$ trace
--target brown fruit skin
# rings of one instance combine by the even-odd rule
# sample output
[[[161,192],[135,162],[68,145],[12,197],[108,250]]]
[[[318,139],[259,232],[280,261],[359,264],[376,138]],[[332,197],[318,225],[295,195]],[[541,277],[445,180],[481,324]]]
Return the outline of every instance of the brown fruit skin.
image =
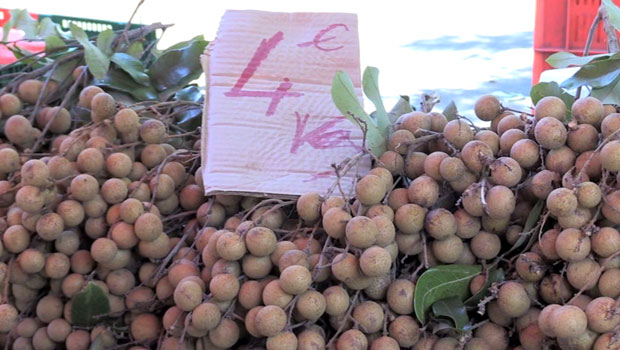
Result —
[[[430,130],[432,125],[431,120],[427,114],[422,112],[414,111],[401,115],[396,122],[397,128],[400,129],[404,129],[414,134],[419,129]]]
[[[559,98],[555,96],[546,96],[539,100],[535,107],[534,115],[537,121],[545,117],[552,117],[560,121],[564,121],[566,114],[567,109],[564,101]]]
[[[93,96],[90,103],[91,113],[91,118],[93,122],[97,123],[109,118],[112,118],[116,112],[116,107],[114,98],[110,95],[106,93],[102,92]]]
[[[378,204],[382,200],[386,193],[385,185],[379,176],[373,175],[367,175],[360,179],[357,183],[355,187],[356,197],[362,204],[367,205],[371,205]]]
[[[538,163],[539,159],[539,147],[537,143],[532,140],[528,139],[522,139],[514,143],[510,150],[510,157],[514,159],[524,168],[528,169],[534,167]]]
[[[432,252],[437,259],[441,262],[448,264],[453,263],[457,261],[461,255],[463,250],[463,242],[458,236],[452,236],[444,240],[436,240],[432,242],[431,246]]]
[[[571,111],[573,118],[581,124],[589,124],[595,126],[599,126],[604,116],[604,108],[602,103],[597,99],[593,97],[584,97],[586,98],[581,98],[575,101],[571,107]]]
[[[443,160],[450,157],[447,153],[440,151],[436,151],[431,153],[425,158],[423,166],[425,175],[429,176],[435,180],[440,181],[443,179],[440,173],[440,166]]]
[[[615,224],[620,224],[620,191],[616,190],[606,195],[602,206],[601,211],[604,217],[610,221]]]
[[[486,163],[494,159],[493,151],[491,149],[487,144],[481,141],[473,140],[466,144],[463,148],[461,152],[461,158],[469,170],[475,174],[479,174],[482,170]]]
[[[512,114],[506,116],[498,123],[497,128],[497,132],[500,136],[509,130],[514,129],[524,130],[525,126],[524,120],[519,116]]]
[[[490,188],[486,194],[486,202],[492,204],[487,206],[487,214],[492,218],[496,219],[509,217],[514,211],[516,204],[516,199],[512,191],[507,187],[499,185]]]
[[[255,325],[258,332],[264,336],[271,337],[269,336],[274,336],[282,331],[286,325],[287,320],[287,316],[283,309],[277,306],[273,305],[269,305],[264,307],[258,311],[255,317]]]
[[[584,311],[577,307],[572,305],[565,305],[559,307],[552,311],[551,315],[549,317],[550,326],[553,333],[559,338],[568,338],[585,332],[588,323],[587,321],[587,317]]]
[[[474,139],[474,134],[471,128],[468,123],[460,119],[456,119],[448,122],[445,126],[443,130],[444,135],[447,141],[451,143],[458,149],[462,149],[465,144]]]
[[[400,129],[393,132],[388,142],[389,144],[389,149],[403,155],[407,154],[408,145],[415,140],[415,136],[409,131],[404,129]]]
[[[498,98],[492,95],[485,95],[477,99],[474,106],[474,111],[476,115],[480,120],[487,121],[491,121],[500,115],[502,111],[502,107],[500,102]]]
[[[620,295],[620,269],[614,268],[606,270],[599,279],[598,284],[598,289],[602,295],[607,297],[616,298]]]
[[[457,230],[457,225],[456,220],[450,211],[442,208],[431,210],[431,211],[427,213],[424,226],[427,233],[432,237],[436,239],[445,239],[455,234]]]
[[[401,347],[409,348],[417,343],[420,338],[419,329],[420,329],[419,325],[415,319],[408,315],[402,315],[395,318],[388,326],[389,336],[395,339]]]
[[[8,118],[5,124],[4,128],[4,132],[9,141],[21,147],[29,146],[34,140],[33,128],[29,121],[23,116],[17,114]]]
[[[578,203],[577,197],[575,195],[572,191],[566,188],[557,188],[550,193],[546,201],[547,207],[550,213],[557,216],[564,216],[568,215],[572,213],[577,209]]]
[[[501,242],[499,236],[495,234],[489,233],[481,230],[478,234],[473,237],[470,243],[470,247],[472,252],[477,258],[486,260],[494,258],[498,255],[501,249]]]
[[[16,95],[8,93],[4,93],[0,98],[0,114],[4,117],[10,117],[17,114],[21,111],[23,106],[21,101]]]
[[[439,196],[439,186],[435,180],[430,177],[426,175],[422,175],[412,181],[408,189],[408,197],[410,202],[419,205],[423,207],[431,207],[437,200]]]
[[[556,149],[562,147],[566,142],[568,134],[566,129],[562,122],[555,118],[551,117],[545,117],[537,121],[534,132],[536,140],[541,146],[547,149]]]
[[[407,315],[413,313],[413,303],[415,284],[409,280],[403,279],[396,279],[389,285],[386,296],[389,307],[394,312],[401,315]]]
[[[599,336],[596,340],[592,349],[593,350],[619,350],[620,348],[620,343],[615,340],[614,332],[609,332],[611,333],[606,333]]]
[[[511,147],[518,141],[525,138],[526,140],[527,136],[523,130],[517,129],[510,129],[501,134],[499,142],[500,144],[500,153],[505,155],[509,155]]]
[[[603,168],[607,169],[611,172],[616,172],[620,171],[620,141],[616,140],[612,140],[603,146],[600,152],[600,157]]]
[[[130,328],[131,334],[134,340],[141,342],[157,338],[162,327],[161,322],[154,314],[146,313],[138,315],[131,323]]]
[[[598,333],[602,333],[611,332],[620,322],[620,316],[616,311],[617,305],[614,299],[607,297],[600,297],[591,301],[586,308],[585,313],[588,320],[588,328]]]
[[[366,336],[360,331],[356,329],[349,329],[341,334],[338,339],[336,345],[338,350],[350,350],[367,349],[368,345],[368,340]]]
[[[501,286],[498,293],[498,305],[503,312],[512,317],[520,317],[526,313],[530,306],[530,299],[523,285],[517,282],[509,281]]]
[[[561,231],[556,240],[555,247],[557,253],[563,260],[571,262],[572,261],[578,261],[583,259],[590,253],[591,247],[590,237],[584,234],[581,230],[570,228]]]
[[[508,187],[512,187],[516,185],[521,181],[522,175],[522,171],[521,167],[518,162],[513,159],[509,157],[501,157],[491,163],[489,167],[491,172],[491,176],[490,177],[493,183],[497,185],[502,185]]]
[[[567,144],[574,152],[581,153],[586,151],[593,150],[597,147],[599,141],[599,137],[598,130],[594,126],[587,124],[580,124],[568,131]]]
[[[404,161],[403,157],[399,153],[392,151],[385,151],[379,159],[378,166],[385,168],[390,171],[391,174],[395,176],[401,174],[404,169]]]
[[[582,289],[587,290],[592,288],[596,285],[601,273],[599,264],[589,258],[587,258],[579,261],[569,262],[566,275],[569,282],[575,289],[580,290]]]

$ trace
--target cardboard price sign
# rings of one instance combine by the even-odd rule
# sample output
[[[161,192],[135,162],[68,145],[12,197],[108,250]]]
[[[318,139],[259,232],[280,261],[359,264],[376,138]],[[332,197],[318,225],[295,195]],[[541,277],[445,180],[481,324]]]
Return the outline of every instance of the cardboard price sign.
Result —
[[[311,191],[324,192],[337,180],[332,166],[359,152],[362,145],[362,133],[359,127],[344,118],[334,105],[331,98],[331,84],[336,71],[344,71],[350,76],[361,101],[361,87],[357,17],[353,14],[319,13],[279,13],[256,11],[227,11],[221,21],[217,37],[208,47],[202,60],[207,79],[207,95],[203,120],[202,143],[202,170],[206,194],[235,193],[256,195],[295,196]],[[340,182],[346,194],[351,192],[356,171],[350,171]],[[365,158],[358,165],[358,173],[363,174],[369,170],[370,162]]]

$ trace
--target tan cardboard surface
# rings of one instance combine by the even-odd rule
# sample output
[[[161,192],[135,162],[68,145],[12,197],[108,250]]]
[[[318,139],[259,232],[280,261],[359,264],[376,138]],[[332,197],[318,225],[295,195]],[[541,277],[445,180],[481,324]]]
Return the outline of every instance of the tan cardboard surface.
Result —
[[[203,120],[202,151],[203,178],[206,194],[233,192],[248,194],[293,196],[312,191],[325,192],[334,182],[336,177],[331,166],[359,152],[362,141],[362,134],[359,128],[344,118],[332,103],[330,90],[334,74],[340,69],[350,75],[361,101],[359,50],[356,15],[328,13],[279,13],[255,11],[227,11],[222,19],[216,40],[209,45],[202,60],[207,79],[207,95]],[[366,158],[340,182],[346,194],[350,193],[356,171],[362,175],[369,169],[369,160]]]

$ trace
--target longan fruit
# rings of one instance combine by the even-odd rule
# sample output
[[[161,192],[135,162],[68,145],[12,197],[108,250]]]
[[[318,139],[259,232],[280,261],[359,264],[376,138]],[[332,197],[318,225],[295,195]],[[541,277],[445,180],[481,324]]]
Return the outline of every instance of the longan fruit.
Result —
[[[283,211],[279,208],[274,208],[269,206],[265,206],[259,208],[252,213],[251,220],[258,226],[266,227],[275,230],[281,228],[284,222],[285,217]]]
[[[15,198],[15,204],[21,209],[26,212],[32,213],[36,213],[40,212],[43,207],[44,203],[43,193],[38,187],[32,186],[22,186],[17,192]]]
[[[588,324],[585,312],[575,306],[569,305],[565,305],[556,308],[552,311],[549,320],[551,331],[559,338],[568,338],[585,332],[586,328]]]
[[[395,237],[395,243],[397,247],[399,252],[405,255],[415,255],[423,251],[423,244],[420,232],[412,234],[405,234],[397,233]],[[386,249],[389,247],[387,245]]]
[[[37,319],[33,317],[25,317],[18,322],[20,323],[16,323],[16,333],[19,337],[30,338],[33,336],[37,329],[41,327],[41,322]],[[0,332],[6,332],[4,329]],[[11,304],[4,304],[9,306]],[[17,316],[16,319],[17,321]]]
[[[162,143],[166,134],[166,128],[164,124],[160,121],[155,119],[148,119],[139,127],[139,131],[140,137],[145,143],[150,144],[158,144]]]
[[[499,139],[499,135],[493,131],[489,130],[481,130],[476,133],[474,139],[486,143],[492,151],[493,155],[495,156],[499,153],[500,149]]]
[[[334,277],[338,280],[348,285],[346,286],[364,287],[362,288],[351,288],[354,289],[365,289],[370,285],[371,279],[366,276],[364,276],[359,267],[359,263],[357,257],[349,253],[342,253],[335,256],[332,261],[331,270]]]
[[[64,319],[59,318],[54,320],[47,325],[47,334],[50,339],[55,342],[64,342],[70,333],[71,333],[72,329],[71,325]]]
[[[115,114],[114,119],[114,125],[118,132],[123,133],[130,133],[138,130],[139,126],[140,128],[139,119],[137,114],[133,109],[125,108],[120,110]]]
[[[402,315],[407,315],[413,313],[413,303],[415,284],[407,279],[395,279],[389,286],[387,290],[386,297],[387,302],[391,310],[396,313]]]
[[[471,238],[479,232],[481,227],[481,224],[479,219],[469,214],[463,209],[458,208],[452,215],[456,223],[457,228],[455,234],[464,239]]]
[[[287,323],[287,316],[283,309],[278,306],[272,305],[267,305],[259,310],[256,314],[254,322],[256,329],[261,335],[269,337],[274,336],[282,331],[285,327]]]
[[[579,206],[586,208],[592,208],[597,206],[601,202],[602,198],[602,192],[598,184],[591,182],[587,181],[577,185],[577,197]]]
[[[616,268],[611,268],[603,272],[599,279],[598,284],[598,289],[601,295],[606,297],[617,298],[620,294],[620,269]]]
[[[406,155],[409,144],[415,140],[413,133],[408,130],[404,129],[400,129],[393,132],[388,141],[388,145],[390,150],[401,154],[402,155]]]
[[[55,213],[48,213],[43,215],[37,220],[36,225],[36,232],[43,240],[48,241],[52,241],[58,238],[64,230],[64,222],[61,216]]]
[[[273,231],[267,228],[263,227],[256,227],[251,229],[250,229],[244,237],[245,241],[245,245],[250,253],[256,256],[260,257],[269,255],[275,250],[277,241],[277,237]]]
[[[426,157],[427,159],[427,154],[422,152],[408,152],[406,156],[405,163],[405,175],[410,178],[413,179],[419,176],[424,174],[424,164]]]
[[[138,200],[134,198],[128,198],[123,201],[120,205],[120,216],[123,221],[128,224],[134,224],[141,215],[144,214],[144,207],[142,203]]]
[[[151,242],[159,238],[163,233],[163,224],[161,220],[157,215],[147,212],[139,216],[136,220],[134,224],[134,228],[136,236],[141,240]]]
[[[96,123],[101,122],[106,119],[112,118],[116,112],[116,103],[114,99],[111,95],[104,92],[101,92],[94,95],[90,101],[91,117],[92,121]]]
[[[0,307],[0,332],[4,333],[8,332],[17,326],[18,320],[18,313],[14,306],[10,304],[2,304]]]
[[[333,207],[328,210],[324,213],[322,221],[323,227],[326,233],[331,237],[335,239],[339,239],[345,236],[346,227],[348,226],[348,222],[352,219],[351,215],[345,210],[339,207]]]
[[[457,228],[457,224],[456,220],[450,211],[442,208],[437,208],[439,209],[434,209],[427,213],[424,227],[427,233],[432,237],[439,240],[444,239],[456,234]]]
[[[517,161],[521,167],[528,169],[531,168],[537,164],[539,160],[539,147],[537,143],[529,139],[521,139],[514,143],[510,150],[510,157]]]
[[[123,180],[116,178],[110,178],[103,183],[101,187],[101,194],[104,200],[109,204],[116,204],[120,203],[127,197],[128,191],[127,186]]]
[[[527,139],[525,132],[519,129],[510,129],[501,134],[499,141],[500,147],[500,153],[508,155],[512,147],[516,142],[523,139]]]
[[[156,339],[159,335],[162,325],[160,319],[152,313],[144,313],[136,316],[132,321],[130,325],[130,332],[133,339],[139,342],[144,342],[149,340]]]
[[[152,178],[149,183],[150,190],[154,194],[156,199],[165,199],[172,195],[174,192],[175,187],[174,182],[171,177],[167,175],[162,173]]]
[[[174,289],[173,298],[176,305],[178,307],[182,310],[187,312],[191,311],[196,307],[202,302],[202,297],[203,291],[200,285],[193,281],[187,280],[179,283]]]
[[[604,116],[604,108],[602,103],[597,99],[593,97],[587,97],[577,99],[573,104],[571,108],[571,113],[574,119],[581,124],[588,124],[598,126],[601,122]]]
[[[437,151],[429,154],[425,159],[423,164],[424,174],[428,176],[437,181],[441,181],[443,179],[440,173],[440,168],[442,161],[450,157],[446,152]]]
[[[547,198],[546,202],[549,212],[554,215],[559,216],[564,216],[568,215],[572,213],[577,209],[578,201],[577,197],[571,190],[564,188],[557,188],[552,191]]]
[[[608,115],[603,119],[600,127],[602,136],[603,138],[607,138],[619,129],[620,129],[620,113],[615,112]],[[0,97],[0,108],[1,106],[1,101],[2,97]],[[597,139],[598,141],[598,136]]]
[[[556,239],[555,248],[559,257],[568,262],[582,260],[590,253],[591,245],[590,237],[583,233],[580,229],[569,228],[560,232]]]
[[[539,145],[547,149],[556,149],[562,147],[566,143],[568,135],[565,127],[561,121],[553,117],[545,117],[537,121],[534,131],[535,138]]]
[[[557,221],[562,228],[577,228],[582,227],[588,223],[591,219],[593,215],[592,211],[590,209],[578,207],[574,212],[566,216],[557,217]]]
[[[481,199],[482,197],[482,184],[473,184],[463,193],[462,198],[462,205],[464,210],[470,215],[476,217],[482,217],[485,213],[484,207]]]
[[[8,118],[4,126],[4,133],[10,142],[23,147],[30,145],[34,140],[36,136],[33,131],[34,130],[32,126],[28,120],[23,116],[17,114]]]
[[[525,126],[524,120],[519,116],[513,114],[509,114],[504,117],[498,122],[497,127],[497,132],[500,136],[504,134],[507,130],[515,129],[524,130]]]
[[[396,340],[401,347],[409,348],[416,344],[420,338],[420,327],[416,320],[412,317],[408,315],[401,315],[392,320],[388,327],[389,336]]]
[[[536,104],[534,114],[537,121],[545,117],[552,117],[561,121],[565,119],[567,108],[566,110],[566,105],[563,100],[555,96],[546,96],[539,100]]]
[[[246,254],[242,259],[242,270],[245,275],[250,278],[256,278],[254,279],[262,278],[268,275],[272,269],[273,265],[269,256],[258,257],[250,254]]]
[[[316,322],[325,312],[326,308],[326,301],[324,296],[320,292],[312,290],[308,290],[300,295],[295,305],[295,310],[298,314],[303,320],[308,320],[312,322]]]
[[[610,256],[616,252],[620,250],[620,234],[615,228],[609,227],[601,227],[598,231],[591,236],[591,247],[594,252],[599,256],[605,258]]]
[[[440,261],[444,263],[454,263],[460,256],[462,252],[463,248],[463,243],[461,239],[457,236],[451,236],[443,240],[436,240],[431,243],[431,249],[435,257]]]
[[[23,106],[20,98],[13,94],[9,93],[6,93],[0,96],[0,114],[5,117],[10,117],[17,114],[21,111]]]
[[[477,258],[482,259],[488,260],[497,257],[501,249],[501,242],[498,235],[489,232],[481,231],[473,237],[470,243],[470,247],[472,252]]]
[[[579,290],[583,289],[586,290],[593,288],[597,283],[601,273],[600,270],[601,268],[599,264],[591,259],[587,258],[579,261],[573,261],[568,264],[566,277],[570,284],[570,285]]]
[[[90,250],[92,258],[96,261],[100,263],[104,263],[109,262],[115,257],[118,250],[116,243],[112,240],[107,238],[97,238],[92,244]]]
[[[382,329],[383,325],[383,320],[385,316],[382,307],[377,303],[373,301],[365,301],[354,307],[352,314],[353,317],[361,327],[361,328],[365,333],[370,334],[378,331]]]
[[[44,83],[41,81],[33,79],[29,79],[24,81],[19,84],[17,93],[20,100],[33,105],[36,103],[43,90]],[[46,95],[50,93],[50,88],[49,83],[46,91]]]
[[[471,128],[468,123],[460,119],[456,119],[448,122],[445,126],[443,130],[443,134],[447,141],[451,143],[458,149],[462,149],[465,144],[470,141],[474,139],[474,134]]]
[[[222,258],[229,261],[233,261],[240,260],[245,254],[247,252],[245,243],[243,239],[239,234],[231,232],[225,232],[217,239],[216,248],[218,255]]]
[[[500,185],[491,187],[486,194],[486,202],[492,204],[487,206],[486,210],[489,216],[494,219],[511,217],[510,216],[514,211],[516,204],[516,199],[512,191],[507,187]]]
[[[23,271],[29,274],[33,274],[39,272],[44,268],[45,264],[45,259],[42,253],[38,250],[30,248],[23,251],[19,254],[17,258],[17,262],[20,266]]]
[[[404,161],[403,157],[399,153],[392,151],[385,151],[379,158],[378,162],[378,166],[385,168],[390,171],[391,175],[397,175],[403,173],[404,167]]]
[[[21,168],[19,154],[14,149],[10,148],[4,148],[0,150],[0,173],[10,173],[20,169]]]
[[[349,329],[341,334],[338,338],[336,343],[337,349],[348,350],[368,349],[368,340],[365,334],[360,331],[356,329]]]
[[[502,111],[502,107],[500,101],[495,96],[491,95],[484,95],[477,99],[474,106],[474,111],[477,117],[481,120],[486,121],[490,121],[494,119],[499,116]]]
[[[498,305],[504,313],[511,317],[520,317],[526,313],[530,306],[530,299],[523,285],[517,282],[508,281],[499,288],[498,295]]]
[[[59,253],[53,253],[48,255],[45,261],[45,275],[50,278],[54,279],[58,279],[63,278],[68,274],[71,266],[70,260],[66,255]]]
[[[359,264],[362,271],[366,276],[375,277],[380,276],[386,274],[390,271],[392,261],[391,257],[389,253],[386,249],[376,246],[371,246],[363,251],[363,252],[359,259]]]
[[[375,175],[366,175],[360,179],[357,183],[355,187],[356,197],[362,204],[367,205],[371,205],[378,204],[382,200],[386,193],[386,191],[384,183],[380,177]]]
[[[63,304],[60,298],[56,296],[50,294],[45,296],[38,301],[36,307],[36,314],[39,319],[43,322],[48,323],[55,319],[60,318],[62,314],[63,310]]]
[[[567,141],[567,145],[574,151],[578,153],[593,150],[598,146],[599,137],[598,130],[594,126],[587,124],[578,124],[577,126],[571,127],[568,133]]]
[[[345,234],[348,242],[354,247],[363,249],[369,247],[375,243],[378,233],[378,228],[373,220],[364,216],[357,216],[348,221],[345,227]]]
[[[443,179],[443,180],[448,181],[455,181],[467,170],[465,165],[460,158],[452,157],[447,157],[442,160],[439,166],[439,173]]]
[[[119,152],[113,153],[108,156],[105,161],[105,167],[109,174],[115,177],[120,178],[127,177],[131,173],[132,169],[133,163],[130,157],[124,153]]]
[[[439,186],[435,180],[430,177],[426,175],[421,175],[423,176],[418,177],[412,181],[408,188],[408,198],[411,203],[419,205],[423,207],[430,207],[434,205],[437,200],[439,196]]]
[[[313,192],[304,194],[297,199],[296,207],[298,214],[305,222],[310,223],[314,222],[320,218],[320,209],[322,202],[320,196],[317,192]]]
[[[49,176],[49,171],[46,164],[42,161],[37,159],[32,159],[25,162],[21,167],[21,181],[23,185],[30,185],[32,186],[41,187],[45,185]]]
[[[37,330],[33,336],[32,340],[32,344],[35,350],[52,350],[56,349],[56,344],[48,335],[47,331],[47,327],[42,327]]]
[[[602,333],[611,332],[620,322],[620,316],[616,312],[617,306],[615,300],[609,297],[599,297],[592,300],[587,306],[585,312],[588,322],[587,321],[588,328],[598,333]]]
[[[603,168],[607,170],[612,172],[616,172],[620,171],[620,155],[617,153],[620,152],[620,141],[616,140],[612,140],[604,145],[600,151],[600,157]]]
[[[143,148],[140,154],[140,158],[143,165],[148,169],[150,169],[162,163],[167,155],[165,149],[159,144],[149,144]]]
[[[182,208],[186,210],[195,210],[199,208],[203,204],[205,200],[204,194],[198,185],[191,184],[183,187],[179,196],[179,201]],[[231,221],[231,218],[227,219]]]
[[[72,197],[78,200],[83,202],[87,202],[95,198],[99,191],[99,184],[96,179],[92,176],[87,174],[80,174],[71,180],[70,190]]]
[[[616,208],[620,208],[620,191],[616,190],[606,195],[603,201],[603,205],[601,211],[604,217],[610,221],[615,224],[620,223],[620,211]]]
[[[310,271],[306,267],[298,265],[292,265],[282,270],[280,276],[280,286],[286,293],[296,295],[300,294],[304,292],[309,288],[312,281],[312,277]]]
[[[266,350],[298,350],[298,341],[297,337],[294,332],[288,331],[284,331],[270,337],[269,336],[266,342]]]
[[[68,199],[70,200],[65,200],[58,204],[56,208],[56,212],[62,219],[65,227],[69,227],[69,228],[77,226],[84,220],[85,216],[85,212],[82,204],[77,201]]]
[[[397,129],[402,129],[407,130],[413,134],[419,129],[431,130],[431,119],[426,113],[415,111],[412,112],[406,113],[400,116],[396,122]]]
[[[462,160],[469,170],[476,174],[480,173],[484,167],[486,163],[494,159],[493,153],[490,147],[485,143],[481,141],[473,140],[466,144],[462,149],[461,154],[461,158]]]
[[[209,288],[214,298],[219,301],[226,301],[234,299],[237,295],[240,289],[240,285],[238,279],[233,275],[229,273],[224,273],[220,274],[214,275],[209,283]]]
[[[262,293],[262,298],[263,304],[268,305],[275,305],[283,308],[293,299],[293,295],[287,293],[281,288],[280,284],[280,280],[276,279],[271,281],[264,286]]]

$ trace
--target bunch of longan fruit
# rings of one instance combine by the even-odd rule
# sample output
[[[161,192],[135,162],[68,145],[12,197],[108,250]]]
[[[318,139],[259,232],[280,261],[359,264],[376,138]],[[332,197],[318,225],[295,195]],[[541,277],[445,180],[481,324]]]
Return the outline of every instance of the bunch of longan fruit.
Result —
[[[459,116],[450,121],[441,113],[416,111],[399,116],[389,137],[388,150],[375,160],[373,169],[356,180],[354,199],[343,193],[306,193],[294,201],[226,194],[205,197],[200,168],[198,135],[186,143],[175,142],[170,105],[125,105],[97,86],[86,84],[69,105],[40,102],[60,88],[32,78],[0,96],[4,139],[0,145],[0,345],[17,350],[87,350],[93,343],[106,349],[146,349],[391,350],[620,349],[620,234],[616,228],[620,221],[620,113],[590,96],[576,100],[569,110],[561,98],[544,97],[530,113],[507,110],[495,96],[483,96],[475,104],[476,117],[491,124],[485,128]],[[422,325],[413,311],[417,280],[430,267],[449,264],[480,265],[482,272],[468,282],[471,296],[489,288],[475,310],[470,311],[471,326],[460,332],[434,318]],[[108,299],[111,312],[98,316],[90,326],[73,325],[72,299],[94,283]],[[492,268],[502,268],[504,279],[487,283]],[[73,73],[74,80],[84,76],[82,66]]]

